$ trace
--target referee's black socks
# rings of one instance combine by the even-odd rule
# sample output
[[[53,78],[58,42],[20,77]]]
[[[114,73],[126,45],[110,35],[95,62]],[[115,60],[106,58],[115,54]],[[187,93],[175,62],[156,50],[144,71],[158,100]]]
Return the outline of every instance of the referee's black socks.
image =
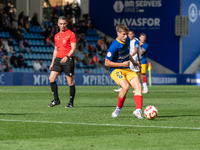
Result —
[[[70,104],[74,105],[73,104],[74,98],[75,97],[75,93],[76,89],[75,90],[75,85],[71,85],[73,86],[70,86]]]
[[[59,101],[58,94],[58,89],[56,81],[52,82],[50,84],[52,92],[54,96],[54,100],[57,101]]]

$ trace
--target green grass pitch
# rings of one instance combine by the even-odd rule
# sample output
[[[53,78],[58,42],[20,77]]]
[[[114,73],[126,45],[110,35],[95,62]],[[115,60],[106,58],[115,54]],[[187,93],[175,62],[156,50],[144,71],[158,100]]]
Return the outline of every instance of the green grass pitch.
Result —
[[[149,105],[155,105],[158,109],[158,116],[153,120],[144,119],[140,120],[134,117],[132,113],[135,108],[133,97],[132,89],[129,90],[126,100],[118,118],[112,118],[111,113],[116,109],[118,94],[113,92],[114,86],[76,86],[76,94],[74,108],[65,108],[69,100],[69,87],[65,86],[59,86],[58,88],[61,104],[52,108],[46,107],[53,100],[53,96],[49,86],[0,86],[0,150],[63,150],[67,149],[72,150],[142,150],[189,150],[200,150],[200,87],[196,86],[155,86],[149,87],[151,93],[143,95],[143,109]]]

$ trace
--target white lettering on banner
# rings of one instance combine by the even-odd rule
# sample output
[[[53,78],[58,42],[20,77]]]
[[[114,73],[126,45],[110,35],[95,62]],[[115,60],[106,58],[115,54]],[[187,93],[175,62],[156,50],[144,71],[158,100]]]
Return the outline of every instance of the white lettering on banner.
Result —
[[[161,7],[162,5],[162,1],[161,0],[155,1],[156,0],[146,1],[148,0],[143,1],[139,0],[141,1],[135,1],[136,8],[137,7]]]
[[[49,83],[49,75],[33,75],[34,79],[34,85],[48,85]],[[57,84],[62,85],[68,85],[66,78],[66,76],[65,75],[61,75],[59,76],[58,76],[56,80]]]
[[[124,12],[129,13],[135,12],[142,13],[145,11],[144,8],[151,7],[161,7],[162,5],[162,0],[132,0],[128,1],[130,0],[125,0],[123,4],[123,1],[116,0],[113,5],[113,8],[116,13],[122,13],[124,9]],[[141,8],[143,9],[138,9]]]
[[[200,79],[191,79],[191,83],[200,83]]]
[[[5,75],[3,74],[1,74],[0,77],[0,84],[4,84],[3,79],[2,81],[2,77]]]
[[[109,75],[83,75],[83,85],[116,85],[116,83],[111,79]]]
[[[34,79],[34,85],[40,85],[40,75],[33,75]]]
[[[62,75],[61,75],[57,77],[57,84],[62,84]]]
[[[89,85],[89,76],[83,75],[83,85]]]
[[[48,85],[49,81],[48,77],[50,76],[46,75],[33,75],[34,79],[34,85]]]
[[[175,77],[152,77],[151,81],[153,85],[154,84],[177,84],[177,78]]]
[[[144,26],[146,25],[151,27],[154,26],[160,26],[160,18],[136,18],[138,19],[132,18],[114,18],[114,26],[116,26],[121,23],[126,24],[128,26]]]
[[[48,80],[49,82],[48,77],[47,75],[42,75],[41,80],[41,84],[43,85],[45,85],[43,84],[48,85]]]

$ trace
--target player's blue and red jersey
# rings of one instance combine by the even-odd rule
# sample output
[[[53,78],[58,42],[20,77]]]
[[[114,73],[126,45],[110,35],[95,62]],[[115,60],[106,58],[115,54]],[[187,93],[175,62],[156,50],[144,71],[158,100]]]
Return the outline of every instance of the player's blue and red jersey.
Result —
[[[146,52],[141,55],[141,64],[147,64],[147,55],[149,48],[148,44],[146,43],[144,43],[140,45],[142,49],[144,49]]]
[[[107,59],[113,62],[120,63],[127,61],[129,61],[130,49],[129,51],[130,47],[130,39],[128,36],[125,43],[124,43],[120,41],[117,39],[114,40],[110,46],[107,52],[107,54],[106,59]],[[129,68],[129,66],[127,67],[110,67],[110,74],[113,70],[117,69],[122,68]]]

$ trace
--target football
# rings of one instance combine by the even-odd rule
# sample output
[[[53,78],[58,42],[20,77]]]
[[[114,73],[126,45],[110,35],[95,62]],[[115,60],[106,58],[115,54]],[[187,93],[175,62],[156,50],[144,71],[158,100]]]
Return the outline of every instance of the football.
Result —
[[[147,119],[153,119],[158,115],[158,111],[156,107],[154,106],[150,106],[152,105],[148,106],[147,106],[144,111],[144,114]]]

